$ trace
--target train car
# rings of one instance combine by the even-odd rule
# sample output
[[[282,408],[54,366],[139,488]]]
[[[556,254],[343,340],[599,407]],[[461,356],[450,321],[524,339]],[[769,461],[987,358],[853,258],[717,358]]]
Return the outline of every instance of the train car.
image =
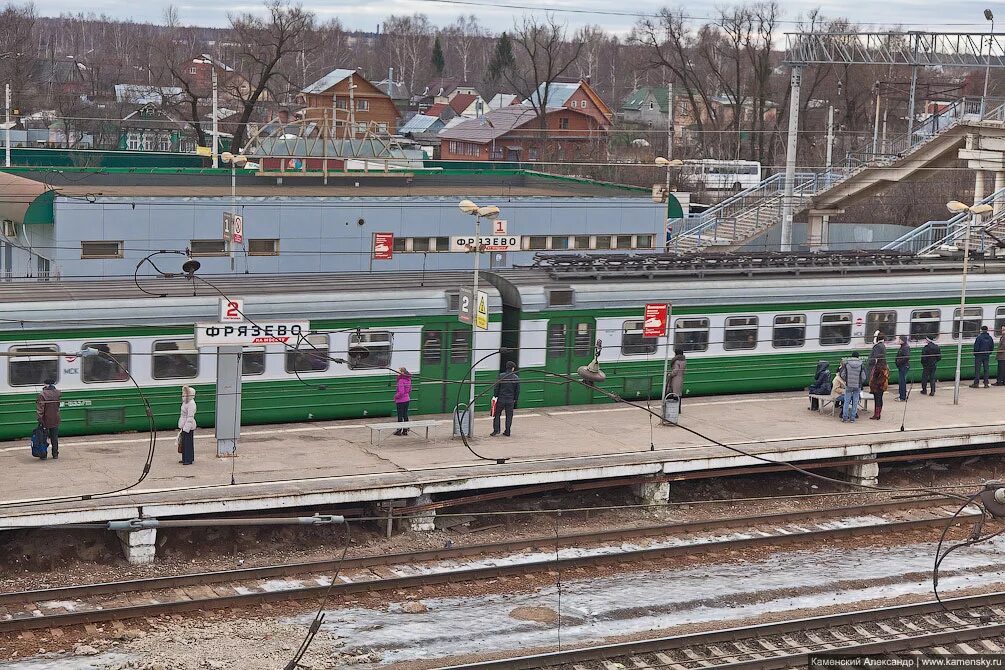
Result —
[[[131,281],[57,282],[0,285],[0,351],[32,354],[26,357],[0,358],[0,440],[27,436],[35,424],[35,398],[45,378],[53,377],[62,391],[62,435],[144,430],[148,425],[140,397],[130,378],[104,356],[75,357],[85,347],[102,349],[127,369],[150,402],[158,429],[170,429],[176,424],[181,385],[192,385],[198,391],[198,424],[211,427],[215,410],[216,349],[195,349],[194,323],[218,322],[220,295],[244,298],[244,311],[253,322],[310,321],[311,333],[295,348],[280,343],[246,348],[242,359],[242,422],[252,424],[391,415],[394,409],[395,368],[406,367],[415,374],[413,404],[415,413],[439,413],[453,410],[460,385],[471,365],[471,327],[457,321],[458,288],[470,286],[471,273],[444,273],[344,274],[210,279],[216,289],[197,279],[140,279],[146,294]],[[501,317],[498,293],[488,284],[482,287],[489,295],[489,331],[478,333],[476,357],[499,348]],[[487,383],[496,377],[499,364],[491,357],[478,366],[477,378]],[[349,354],[361,346],[370,354],[363,360]],[[344,365],[327,359],[346,358]]]

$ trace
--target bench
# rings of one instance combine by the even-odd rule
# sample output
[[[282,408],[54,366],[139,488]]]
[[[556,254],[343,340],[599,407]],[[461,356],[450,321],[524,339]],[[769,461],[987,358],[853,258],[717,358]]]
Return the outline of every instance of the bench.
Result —
[[[834,402],[835,396],[827,395],[809,394],[809,399],[817,399],[820,413],[824,412],[825,407],[829,406],[832,417],[835,415],[837,406]],[[868,411],[868,405],[869,401],[874,399],[874,395],[871,392],[865,391],[860,392],[860,411]]]
[[[444,421],[436,420],[411,420],[406,422],[394,422],[367,424],[371,431],[370,436],[370,443],[374,444],[373,438],[375,432],[377,435],[377,444],[379,447],[383,431],[391,430],[410,429],[425,428],[425,439],[429,441],[429,428],[439,426]]]

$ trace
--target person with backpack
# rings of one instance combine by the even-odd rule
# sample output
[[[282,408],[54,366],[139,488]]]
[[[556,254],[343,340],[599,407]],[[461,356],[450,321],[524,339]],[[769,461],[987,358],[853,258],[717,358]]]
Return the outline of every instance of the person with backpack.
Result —
[[[910,362],[910,349],[907,336],[899,336],[899,347],[895,359],[895,363],[898,373],[898,379],[899,391],[897,400],[902,401],[907,401],[907,387]]]
[[[989,389],[989,362],[990,354],[995,348],[995,343],[989,332],[988,326],[984,325],[975,340],[973,347],[975,371],[975,377],[971,388],[979,388],[981,378],[983,378],[983,386]]]
[[[864,367],[858,352],[854,351],[847,360],[839,373],[846,385],[844,401],[842,411],[842,422],[856,422],[859,404],[861,399],[862,386],[866,379]]]
[[[510,437],[514,411],[519,398],[520,382],[516,369],[516,364],[512,361],[508,361],[504,372],[500,372],[493,394],[496,398],[496,405],[493,417],[493,431],[489,436],[499,436],[501,426],[501,417],[504,411],[506,416],[505,425],[505,430],[502,434]]]
[[[921,394],[934,396],[936,388],[937,368],[938,363],[941,359],[941,349],[931,337],[928,337],[922,351],[921,359],[922,365]],[[930,393],[927,389],[930,384]]]
[[[59,459],[58,431],[61,420],[60,409],[61,392],[55,386],[55,380],[51,378],[45,380],[43,389],[36,398],[36,416],[39,426],[44,429],[48,441],[52,448],[53,459]],[[40,457],[44,460],[44,455]]]

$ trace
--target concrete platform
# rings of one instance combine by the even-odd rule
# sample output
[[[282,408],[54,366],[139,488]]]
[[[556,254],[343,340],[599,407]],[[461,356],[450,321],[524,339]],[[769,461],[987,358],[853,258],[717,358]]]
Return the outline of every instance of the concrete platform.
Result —
[[[32,502],[47,497],[90,494],[129,485],[141,472],[148,444],[144,434],[64,438],[58,461],[32,459],[27,441],[0,444],[0,529],[133,518],[142,515],[161,518],[182,515],[277,509],[303,506],[415,499],[424,495],[515,486],[726,469],[759,464],[757,460],[711,444],[679,427],[652,426],[654,450],[650,450],[650,417],[638,409],[619,404],[518,410],[512,437],[489,438],[490,418],[476,418],[474,448],[488,457],[511,459],[504,464],[478,460],[450,435],[450,421],[433,430],[434,441],[427,442],[420,436],[387,436],[379,447],[370,444],[370,431],[362,421],[354,421],[250,427],[241,438],[237,459],[216,459],[212,429],[197,432],[195,465],[180,465],[172,433],[160,433],[151,473],[141,485],[123,493],[73,502]],[[1005,388],[963,389],[959,406],[952,405],[952,389],[947,385],[933,398],[914,392],[906,407],[906,431],[899,431],[905,405],[888,396],[883,420],[844,424],[827,414],[808,411],[806,395],[790,393],[700,398],[685,401],[682,424],[734,447],[776,460],[800,461],[881,455],[910,450],[989,445],[1005,441]]]

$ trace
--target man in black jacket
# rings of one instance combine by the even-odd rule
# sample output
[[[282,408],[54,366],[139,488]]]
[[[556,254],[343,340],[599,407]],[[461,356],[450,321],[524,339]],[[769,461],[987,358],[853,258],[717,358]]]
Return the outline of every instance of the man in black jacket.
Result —
[[[907,336],[900,336],[898,350],[896,355],[895,362],[898,372],[899,391],[898,400],[903,401],[907,401],[907,384],[910,360],[910,349]]]
[[[935,392],[937,373],[936,371],[938,362],[941,360],[941,349],[930,336],[923,347],[921,356],[922,368],[921,393],[934,396]],[[926,389],[930,383],[931,389],[930,395]]]
[[[510,436],[514,411],[518,401],[520,388],[519,377],[516,372],[516,364],[510,360],[506,365],[505,372],[500,373],[494,390],[494,394],[496,398],[496,405],[493,420],[493,431],[490,436],[498,436],[500,432],[501,415],[504,411],[506,415],[504,436]]]
[[[983,378],[983,384],[985,388],[989,388],[989,360],[990,354],[995,348],[995,343],[988,331],[988,326],[982,326],[980,334],[976,338],[973,347],[975,366],[975,376],[972,388],[979,388],[981,378]]]

